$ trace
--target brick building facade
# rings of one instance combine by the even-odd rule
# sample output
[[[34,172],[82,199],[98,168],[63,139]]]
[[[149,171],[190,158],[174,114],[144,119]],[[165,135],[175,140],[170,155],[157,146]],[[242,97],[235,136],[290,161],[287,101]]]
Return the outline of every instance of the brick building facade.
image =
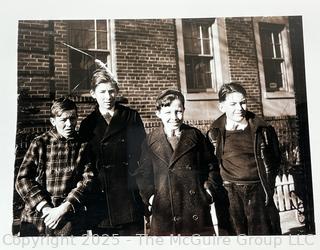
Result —
[[[83,83],[73,83],[73,72],[82,72],[88,79],[94,65],[93,60],[67,46],[72,45],[99,59],[104,56],[109,67],[116,76],[120,84],[120,94],[129,106],[139,111],[147,130],[159,125],[159,121],[155,115],[155,98],[160,91],[169,88],[180,89],[186,98],[185,120],[205,132],[211,122],[221,114],[218,109],[217,91],[223,82],[238,81],[248,90],[248,109],[262,116],[276,127],[284,156],[284,165],[297,164],[296,150],[299,146],[295,85],[306,83],[296,82],[292,75],[296,74],[292,61],[295,52],[290,39],[290,29],[296,28],[289,17],[241,17],[237,18],[177,19],[122,20],[89,20],[80,27],[76,21],[53,20],[49,21],[26,20],[19,21],[18,36],[18,108],[16,172],[26,147],[35,134],[41,133],[49,127],[49,110],[52,99],[69,95],[76,101],[79,108],[79,122],[94,109],[94,103]],[[95,33],[93,47],[77,46],[80,39]],[[272,47],[274,55],[267,59],[268,46]],[[90,21],[93,25],[86,31],[82,30]],[[270,44],[264,41],[270,36]],[[282,79],[277,78],[280,73]],[[101,49],[104,42],[106,46]],[[101,34],[106,36],[101,39]]]

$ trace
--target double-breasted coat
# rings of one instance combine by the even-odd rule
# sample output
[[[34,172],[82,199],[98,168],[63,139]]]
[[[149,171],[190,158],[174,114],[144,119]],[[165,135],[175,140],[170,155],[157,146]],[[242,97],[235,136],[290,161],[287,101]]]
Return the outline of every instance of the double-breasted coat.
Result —
[[[205,183],[214,193],[214,187],[215,186],[213,156],[209,149],[205,138],[199,130],[184,124],[181,127],[181,135],[177,146],[174,152],[167,139],[162,126],[151,132],[147,137],[142,146],[142,151],[139,164],[140,164],[138,177],[137,179],[141,195],[146,205],[150,197],[154,195],[152,206],[151,235],[175,235],[179,234],[184,235],[200,234],[203,235],[213,235],[214,231],[210,211],[210,205],[213,201],[211,196],[207,193],[204,187]]]
[[[80,128],[80,135],[84,140],[89,142],[89,147],[94,164],[98,173],[98,177],[96,193],[92,195],[92,201],[88,209],[91,217],[96,217],[90,222],[91,226],[96,223],[99,227],[105,228],[137,221],[142,221],[144,209],[142,201],[138,191],[134,175],[137,167],[137,162],[140,156],[140,147],[142,142],[145,137],[145,130],[141,119],[137,111],[121,105],[116,104],[115,111],[109,125],[104,119],[98,109],[98,108],[82,121]]]

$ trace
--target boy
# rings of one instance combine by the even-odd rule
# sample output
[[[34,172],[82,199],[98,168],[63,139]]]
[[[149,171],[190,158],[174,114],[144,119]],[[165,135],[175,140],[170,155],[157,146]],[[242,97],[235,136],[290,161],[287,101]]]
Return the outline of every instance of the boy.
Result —
[[[75,103],[71,100],[67,98],[61,98],[53,102],[51,109],[51,113],[50,122],[54,125],[52,129],[37,137],[33,140],[25,156],[18,173],[15,185],[17,191],[25,202],[25,206],[21,216],[21,225],[20,236],[68,235],[80,235],[83,231],[81,221],[84,209],[83,205],[87,194],[92,184],[93,176],[93,172],[91,166],[88,162],[86,152],[86,144],[78,142],[78,137],[75,131],[77,116],[77,109]]]
[[[246,96],[246,91],[240,84],[236,83],[223,84],[219,92],[219,108],[224,114],[215,121],[208,132],[208,136],[215,147],[216,155],[219,159],[221,176],[228,195],[228,199],[230,204],[229,211],[231,218],[231,223],[236,235],[244,234],[247,235],[266,235],[281,234],[279,215],[274,203],[273,198],[275,179],[279,168],[280,160],[280,154],[277,136],[273,128],[264,121],[251,112],[247,111]]]
[[[98,173],[98,177],[99,181],[96,193],[92,195],[91,203],[88,207],[88,211],[90,216],[89,221],[90,226],[94,234],[103,235],[113,235],[134,236],[139,233],[143,233],[143,221],[144,207],[140,196],[138,190],[134,176],[137,166],[137,162],[140,156],[140,146],[145,136],[145,131],[142,121],[138,112],[125,106],[116,103],[116,99],[119,89],[117,84],[111,77],[105,69],[101,68],[94,72],[91,83],[92,88],[90,93],[97,103],[96,109],[82,121],[80,128],[80,134],[84,140],[89,142],[89,146],[92,158]]]
[[[166,90],[159,95],[156,100],[156,115],[161,119],[162,123],[161,127],[152,131],[147,137],[142,146],[138,182],[140,193],[145,204],[150,206],[152,196],[154,196],[152,204],[152,215],[150,235],[191,235],[195,234],[206,235],[213,235],[214,231],[210,211],[210,205],[213,201],[212,197],[206,189],[210,189],[211,193],[215,193],[214,171],[213,158],[208,147],[208,144],[200,131],[183,123],[183,117],[185,109],[183,95],[178,90]]]

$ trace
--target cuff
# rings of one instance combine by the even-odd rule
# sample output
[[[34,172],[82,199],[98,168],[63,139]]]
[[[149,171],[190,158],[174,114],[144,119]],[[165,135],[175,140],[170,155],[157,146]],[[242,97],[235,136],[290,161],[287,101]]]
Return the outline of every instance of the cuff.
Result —
[[[51,207],[47,201],[46,200],[42,200],[36,207],[36,209],[38,212],[42,212],[42,209],[45,207]]]

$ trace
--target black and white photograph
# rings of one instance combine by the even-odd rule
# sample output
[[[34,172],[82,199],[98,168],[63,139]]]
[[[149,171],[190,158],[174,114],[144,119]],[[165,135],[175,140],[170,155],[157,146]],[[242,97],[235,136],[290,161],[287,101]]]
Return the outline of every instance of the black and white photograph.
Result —
[[[316,91],[308,82],[315,82],[314,61],[310,60],[310,32],[310,17],[302,12],[278,11],[264,13],[251,11],[247,13],[204,11],[186,11],[170,16],[161,11],[156,15],[132,15],[103,13],[84,15],[18,15],[13,26],[14,68],[10,71],[10,100],[17,106],[10,108],[14,113],[6,140],[11,142],[5,148],[12,153],[6,163],[10,184],[1,188],[5,191],[8,210],[2,245],[53,247],[52,239],[81,239],[79,245],[116,245],[139,249],[140,248],[166,245],[179,247],[204,244],[208,247],[218,247],[250,246],[277,247],[294,245],[315,246],[317,228],[317,176],[316,147],[317,113],[315,99],[311,105],[309,97],[314,98]],[[46,237],[47,245],[31,243],[30,237]],[[216,239],[225,239],[222,244]]]

